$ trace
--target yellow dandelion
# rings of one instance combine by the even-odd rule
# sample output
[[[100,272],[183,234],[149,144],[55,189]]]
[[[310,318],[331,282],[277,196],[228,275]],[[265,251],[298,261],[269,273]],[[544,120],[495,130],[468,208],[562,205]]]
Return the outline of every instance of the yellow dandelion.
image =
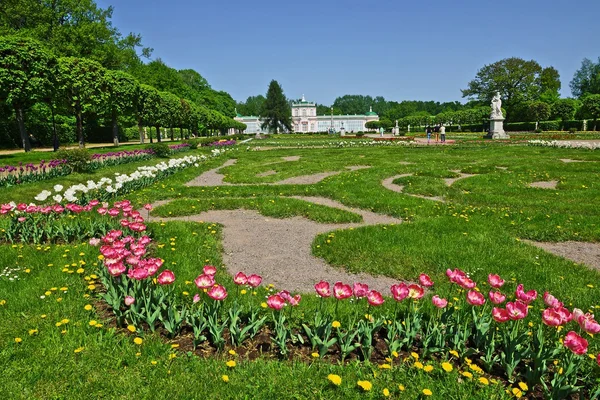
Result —
[[[17,336],[14,340],[16,344],[17,343],[18,344],[22,342],[22,338],[18,337]]]
[[[490,383],[488,379],[484,377],[480,377],[479,379],[478,377],[478,381],[482,384],[487,386]]]
[[[528,389],[528,388],[527,384],[523,382],[519,382],[518,385],[522,391],[527,391]]]
[[[132,325],[128,325],[127,328],[127,330],[133,333],[136,332],[136,327]]]
[[[392,354],[393,357],[397,358],[399,355],[397,351],[393,351]]]
[[[423,392],[423,395],[427,396],[431,396],[433,394],[431,390],[429,389],[423,389],[422,394]]]
[[[469,367],[472,370],[476,372],[481,374],[483,371],[478,365],[474,364],[470,364]]]
[[[178,356],[174,353],[170,353],[168,358],[170,359],[168,360],[171,360],[177,357]]]
[[[230,368],[234,368],[236,365],[236,361],[232,360],[226,362],[226,366]]]
[[[135,337],[137,338],[134,338],[134,343],[138,345],[141,345],[143,343],[143,339],[139,337]]]
[[[241,295],[243,295],[247,294],[247,290],[246,289],[242,289],[240,292]]]
[[[453,369],[453,365],[447,362],[443,362],[441,365],[442,369],[447,372],[451,372]]]
[[[178,344],[171,344],[171,348],[174,349],[178,348],[181,346]]]
[[[419,369],[423,369],[423,367],[424,367],[422,363],[417,361],[417,362],[414,363],[414,367],[415,367]]]
[[[341,377],[339,375],[333,374],[329,374],[327,377],[328,380],[333,384],[337,386],[340,386],[342,381]]]
[[[266,302],[262,302],[261,305],[262,308],[267,308],[268,306]]]
[[[152,365],[157,365],[157,361],[153,360],[151,362]]]
[[[522,391],[518,388],[513,388],[512,390],[512,394],[517,398],[521,398],[522,396]]]
[[[357,385],[363,389],[365,391],[370,391],[372,388],[372,383],[369,381],[363,380],[365,381],[359,380],[357,383]]]
[[[341,323],[338,321],[333,321],[332,323],[332,327],[335,328],[339,328],[341,327]]]
[[[84,306],[84,309],[87,311],[91,311],[93,309],[92,305],[88,304]]]
[[[400,384],[399,383],[398,388],[400,391],[405,391],[405,389],[404,385]]]
[[[79,347],[78,349],[77,347],[74,351],[74,353],[79,353],[83,351],[84,349],[84,347]]]
[[[391,365],[386,363],[382,364],[378,366],[380,369],[391,369]]]
[[[459,356],[458,352],[456,350],[453,350],[449,351],[449,353],[450,354],[458,358]]]
[[[4,306],[6,304],[6,300],[2,299],[1,301],[0,299],[0,306]]]
[[[385,388],[384,388],[382,392],[382,393],[384,397],[388,397],[390,396],[390,392],[389,389]]]
[[[30,336],[34,335],[38,333],[38,329],[30,329],[28,333],[29,333]]]
[[[229,379],[228,375],[222,375],[222,380],[226,383],[230,382],[229,381]]]
[[[417,361],[419,360],[419,355],[417,353],[413,352],[411,352],[411,356]]]
[[[227,352],[231,355],[236,355],[236,354],[235,350],[232,349]]]
[[[87,323],[91,326],[96,326],[97,322],[98,321],[92,320]]]
[[[319,354],[318,352],[314,352],[310,354],[312,355],[311,356],[314,358],[319,358]]]
[[[426,366],[422,369],[426,372],[431,372],[434,368],[433,366],[429,365]]]
[[[463,376],[468,378],[470,379],[474,376],[470,373],[471,372],[465,371],[461,373]]]

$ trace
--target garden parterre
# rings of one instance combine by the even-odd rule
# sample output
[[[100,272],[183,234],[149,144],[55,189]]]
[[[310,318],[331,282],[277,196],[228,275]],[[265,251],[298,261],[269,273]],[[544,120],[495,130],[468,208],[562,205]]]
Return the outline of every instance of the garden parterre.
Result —
[[[207,202],[228,197],[258,199],[271,196],[316,195],[330,197],[348,205],[401,217],[407,222],[390,229],[375,226],[337,232],[334,239],[325,234],[314,241],[314,252],[340,267],[384,274],[402,281],[416,282],[423,272],[435,282],[435,290],[416,301],[421,292],[413,286],[411,295],[399,302],[403,317],[436,315],[431,293],[463,309],[487,307],[485,315],[491,316],[489,273],[497,273],[507,281],[510,304],[497,309],[519,311],[517,299],[534,289],[540,290],[527,319],[535,326],[521,328],[537,337],[538,329],[557,334],[548,350],[561,349],[555,360],[566,366],[569,350],[557,340],[572,329],[583,339],[567,340],[579,352],[586,335],[578,323],[572,322],[560,332],[542,324],[542,309],[549,309],[546,321],[557,320],[553,306],[545,306],[540,291],[547,290],[571,309],[582,309],[581,321],[592,321],[584,313],[598,306],[598,274],[523,244],[517,239],[598,241],[598,212],[584,199],[598,197],[595,154],[574,150],[494,147],[493,151],[484,147],[444,149],[299,149],[262,152],[236,152],[238,163],[223,170],[229,183],[256,183],[250,186],[205,188],[192,188],[182,185],[203,170],[219,165],[219,157],[194,168],[187,169],[130,194],[136,208],[156,199],[187,198]],[[241,349],[226,342],[223,351],[207,360],[188,355],[143,329],[145,324],[113,326],[97,296],[105,270],[96,249],[84,243],[24,245],[5,245],[1,257],[19,280],[0,279],[2,317],[13,322],[1,328],[2,357],[10,360],[2,374],[11,378],[6,385],[8,393],[20,393],[19,388],[28,387],[35,398],[65,393],[75,398],[79,390],[118,394],[140,389],[143,397],[166,392],[163,385],[187,382],[192,371],[206,375],[205,381],[184,385],[195,394],[209,393],[216,384],[217,397],[275,397],[279,388],[303,398],[404,396],[410,398],[433,396],[509,398],[542,390],[526,384],[525,371],[517,367],[518,378],[505,382],[505,376],[485,373],[480,355],[466,355],[467,349],[447,348],[431,356],[421,341],[416,348],[403,347],[372,363],[359,362],[367,348],[354,350],[353,369],[325,361],[333,357],[301,325],[305,322],[314,334],[318,315],[329,323],[318,325],[331,333],[325,343],[345,331],[356,315],[366,329],[393,309],[404,288],[384,300],[374,292],[352,302],[327,299],[329,307],[316,312],[324,299],[304,293],[297,308],[290,305],[278,311],[279,304],[296,302],[295,297],[265,286],[251,289],[236,285],[220,266],[218,225],[162,222],[155,216],[147,229],[156,245],[148,245],[153,258],[164,259],[161,270],[168,269],[177,277],[173,285],[165,285],[179,302],[192,308],[213,301],[194,281],[204,274],[203,265],[216,265],[216,280],[227,294],[224,304],[254,305],[275,337],[301,332],[316,350],[300,363],[276,361],[267,356],[248,363],[240,354]],[[261,186],[257,173],[274,168],[280,178],[341,169],[358,163],[373,166],[369,169],[343,173],[315,185]],[[413,174],[404,185],[412,193],[442,195],[448,203],[439,204],[387,191],[379,185],[382,179],[404,172]],[[482,299],[470,289],[459,288],[445,277],[446,269],[466,271],[485,296],[485,305],[476,306]],[[599,378],[595,361],[585,355],[586,384],[591,391]],[[452,175],[452,169],[481,174],[445,187],[442,178]],[[529,182],[553,178],[560,180],[556,190],[527,188]],[[43,348],[46,360],[40,367],[24,369],[33,354]],[[7,200],[33,201],[26,192],[13,191]],[[599,350],[594,338],[588,337],[588,353],[596,355]],[[564,165],[559,158],[583,159],[594,162]],[[123,386],[104,383],[100,373],[110,375]],[[516,325],[515,321],[489,322],[500,329]],[[336,293],[362,293],[360,287],[344,287]],[[300,155],[298,162],[281,162],[281,156]],[[546,367],[555,375],[559,371],[552,363]],[[194,304],[194,293],[205,298]],[[413,307],[425,309],[422,314],[409,310]],[[170,387],[182,398],[187,393]],[[76,385],[72,379],[83,379],[86,383]],[[516,291],[520,282],[528,291]],[[191,212],[181,206],[176,213]],[[285,325],[298,330],[286,332]],[[309,379],[314,385],[299,384]],[[479,328],[488,322],[477,320]],[[171,343],[185,347],[184,341]]]

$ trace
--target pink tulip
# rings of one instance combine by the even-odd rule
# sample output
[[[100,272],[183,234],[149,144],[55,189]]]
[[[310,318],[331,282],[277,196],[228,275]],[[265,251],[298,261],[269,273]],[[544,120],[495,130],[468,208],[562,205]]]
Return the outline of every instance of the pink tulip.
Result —
[[[167,269],[166,268],[157,278],[157,282],[161,285],[169,285],[175,282],[175,274],[171,271]]]
[[[403,282],[399,284],[395,284],[390,287],[392,295],[396,301],[401,301],[408,296],[409,292],[408,286]]]
[[[459,276],[457,279],[456,283],[465,289],[466,289],[470,290],[475,288],[476,284],[473,280],[466,276]]]
[[[558,326],[562,325],[563,321],[563,320],[560,314],[556,312],[553,308],[548,308],[543,311],[542,315],[542,319],[543,323],[549,326]]]
[[[203,274],[199,276],[194,280],[194,281],[196,285],[199,289],[207,289],[213,287],[214,283],[214,277],[210,275]]]
[[[572,315],[574,320],[579,324],[580,324],[580,321],[585,315],[582,310],[579,309],[574,307]]]
[[[564,339],[564,345],[568,348],[574,353],[578,355],[581,355],[587,352],[588,344],[587,340],[583,338],[573,331],[567,333]]]
[[[314,285],[316,291],[319,296],[324,298],[332,296],[331,295],[330,285],[328,282],[324,281],[320,281],[320,282]]]
[[[27,219],[25,217],[18,217],[18,222],[23,222]]]
[[[149,211],[152,210],[152,205],[149,203],[148,203],[144,205],[143,208]]]
[[[491,287],[498,289],[502,287],[503,286],[505,282],[499,275],[493,274],[489,274],[488,277],[488,283],[489,283]]]
[[[484,304],[485,302],[485,297],[479,292],[471,290],[467,294],[467,302],[472,305],[476,306],[480,306]]]
[[[252,287],[257,287],[261,284],[262,280],[262,277],[258,275],[254,274],[247,276],[248,284]]]
[[[102,207],[101,207],[96,210],[98,214],[103,215],[104,215],[109,211],[106,208]]]
[[[593,319],[583,319],[581,325],[580,325],[582,329],[586,332],[590,334],[596,334],[600,333],[600,324],[599,324]]]
[[[378,291],[372,290],[368,292],[367,297],[368,302],[370,305],[377,306],[383,304],[384,300],[382,295]]]
[[[494,307],[492,311],[492,315],[494,320],[501,323],[507,322],[510,318],[508,311],[504,309]]]
[[[417,300],[423,297],[424,293],[424,289],[420,286],[415,284],[412,284],[408,286],[408,297]]]
[[[420,284],[425,287],[430,287],[434,285],[434,283],[427,274],[420,274],[419,279]]]
[[[597,356],[596,360],[598,365],[600,366],[600,352]]]
[[[448,302],[446,299],[441,298],[437,295],[436,295],[432,297],[432,302],[436,307],[440,308],[444,308],[447,306]]]
[[[446,274],[452,283],[457,283],[458,278],[465,277],[466,277],[466,274],[462,271],[458,269],[454,269],[454,270],[447,269]]]
[[[196,293],[193,298],[193,303],[196,303],[200,301],[200,295],[197,293]]]
[[[135,303],[135,298],[131,296],[126,296],[124,300],[124,302],[126,306],[130,306]]]
[[[119,215],[120,214],[120,210],[116,209],[113,208],[113,209],[108,210],[108,214],[113,217],[115,217]]]
[[[352,289],[350,285],[344,284],[341,282],[336,282],[333,289],[334,295],[336,299],[341,300],[351,297],[353,293],[352,294]]]
[[[234,283],[238,285],[243,285],[247,284],[248,280],[246,275],[242,272],[238,272],[234,277]]]
[[[554,308],[554,311],[557,312],[560,316],[563,324],[570,322],[573,318],[573,316],[570,312],[569,310],[562,306]]]
[[[128,270],[128,277],[131,279],[139,280],[143,280],[147,278],[151,275],[148,270],[149,269],[143,268],[134,268]]]
[[[301,300],[301,295],[297,294],[292,297],[290,296],[291,297],[287,300],[290,305],[293,306],[298,306]]]
[[[213,276],[215,275],[217,271],[215,267],[210,265],[205,265],[203,268],[203,272],[204,274]]]
[[[531,290],[527,292],[524,292],[523,284],[519,284],[517,287],[516,292],[516,298],[520,300],[526,304],[528,304],[535,300],[537,297],[537,293],[535,290]]]
[[[548,292],[546,291],[543,296],[544,303],[548,306],[551,307],[555,308],[562,305],[555,297]]]
[[[489,294],[489,298],[492,303],[497,305],[501,304],[506,300],[506,296],[500,292],[498,291],[490,291]]]
[[[369,289],[367,284],[358,283],[354,283],[353,288],[354,296],[358,298],[366,297],[369,292]]]
[[[267,301],[267,305],[271,308],[276,310],[280,310],[284,307],[285,303],[285,301],[281,296],[277,295],[272,295],[268,297]]]
[[[89,240],[89,244],[92,246],[98,246],[100,243],[100,239],[96,238],[92,238]]]
[[[510,319],[515,320],[519,320],[525,318],[528,314],[528,307],[524,302],[520,301],[514,302],[507,302],[506,306]]]
[[[213,299],[219,301],[224,300],[227,296],[227,292],[225,288],[221,285],[215,285],[210,289],[208,290],[207,295]]]

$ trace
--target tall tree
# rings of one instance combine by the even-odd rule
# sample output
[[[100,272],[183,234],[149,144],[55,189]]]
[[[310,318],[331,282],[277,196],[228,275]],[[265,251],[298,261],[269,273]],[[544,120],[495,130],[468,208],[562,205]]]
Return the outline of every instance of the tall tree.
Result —
[[[563,121],[572,120],[577,110],[580,106],[579,102],[574,99],[569,98],[565,99],[559,99],[551,105],[551,118],[555,120],[559,120]]]
[[[122,71],[106,70],[104,77],[105,84],[104,89],[106,94],[107,112],[112,124],[113,138],[113,142],[115,146],[119,145],[118,117],[124,114],[128,114],[134,110],[135,106],[135,98],[139,93],[139,85],[135,79],[130,75]]]
[[[548,67],[543,69],[540,75],[540,100],[549,103],[553,103],[561,97],[559,92],[561,88],[560,73],[553,67]]]
[[[522,59],[513,57],[501,60],[492,64],[486,65],[477,72],[476,78],[468,83],[467,89],[461,90],[463,97],[467,97],[474,98],[483,102],[489,103],[496,92],[500,92],[508,115],[517,104],[532,100],[538,99],[541,91],[541,87],[540,76],[542,72],[542,67],[534,60],[527,61]]]
[[[105,100],[106,93],[103,88],[105,69],[97,62],[85,58],[63,57],[58,59],[57,77],[59,90],[62,94],[67,106],[74,115],[76,119],[76,131],[80,148],[83,148],[85,143],[83,131],[83,122],[85,116],[96,111]]]
[[[265,102],[261,111],[260,116],[263,121],[261,127],[275,133],[285,130],[292,132],[293,128],[291,116],[291,110],[281,87],[277,81],[272,80],[269,86]]]
[[[53,73],[53,67],[56,62],[52,54],[45,49],[40,43],[33,39],[13,37],[0,37],[0,102],[4,102],[12,107],[15,112],[23,147],[26,152],[31,151],[31,144],[25,128],[25,111],[38,101],[42,100],[49,93],[51,86],[51,77]]]
[[[551,112],[551,108],[549,104],[541,101],[533,101],[528,104],[528,116],[530,120],[536,122],[536,130],[538,127],[539,121],[547,120],[550,116]]]
[[[573,96],[581,98],[588,94],[600,94],[600,56],[597,63],[595,63],[585,57],[580,68],[580,69],[576,71],[570,85]]]

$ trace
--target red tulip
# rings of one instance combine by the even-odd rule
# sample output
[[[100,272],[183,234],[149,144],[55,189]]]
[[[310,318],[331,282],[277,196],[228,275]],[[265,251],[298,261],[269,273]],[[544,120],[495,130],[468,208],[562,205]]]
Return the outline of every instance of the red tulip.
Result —
[[[353,288],[354,296],[358,298],[366,297],[369,293],[369,289],[367,284],[358,283],[354,283]]]
[[[485,302],[485,297],[479,292],[471,290],[467,294],[467,302],[472,305],[476,306],[480,306],[484,304]]]
[[[396,301],[401,301],[408,296],[409,292],[408,286],[403,282],[399,283],[401,284],[395,284],[390,287],[392,295]]]
[[[258,275],[254,274],[251,275],[247,277],[248,283],[251,287],[258,287],[262,281],[262,277]]]
[[[408,297],[412,298],[413,299],[417,299],[417,300],[423,297],[424,293],[424,289],[420,286],[415,284],[412,284],[408,286]]]
[[[199,276],[194,280],[194,281],[196,285],[199,289],[207,289],[212,288],[215,282],[214,279],[214,276],[203,274]]]
[[[374,306],[378,306],[382,304],[383,304],[384,300],[382,294],[374,290],[371,290],[367,295],[367,299],[369,304]]]
[[[581,355],[587,352],[588,344],[587,340],[583,338],[573,331],[567,333],[564,339],[564,345],[568,348],[574,353],[578,355]]]
[[[528,314],[528,307],[524,302],[520,301],[514,302],[507,302],[506,306],[510,319],[515,320],[519,320],[525,318]]]
[[[242,272],[238,272],[235,276],[234,279],[234,283],[238,285],[243,285],[247,284],[248,280],[246,275]]]
[[[320,281],[320,282],[314,285],[315,289],[317,293],[320,297],[330,297],[331,295],[330,285],[328,282],[324,281]]]
[[[489,298],[492,303],[498,305],[504,302],[506,298],[506,296],[505,295],[498,291],[490,291],[489,294]]]
[[[562,305],[555,297],[548,292],[546,291],[543,296],[544,303],[548,306],[551,307],[555,308]]]
[[[494,320],[501,323],[507,322],[510,318],[508,311],[504,309],[494,307],[492,311],[492,315]]]
[[[528,304],[535,300],[537,297],[537,293],[535,290],[531,290],[527,292],[524,292],[523,284],[519,284],[517,287],[516,292],[516,298],[520,300],[526,304]]]
[[[558,326],[562,325],[563,321],[563,320],[560,314],[556,312],[553,308],[548,308],[543,311],[542,315],[542,319],[543,323],[549,326]]]
[[[488,277],[488,283],[489,283],[491,287],[499,289],[500,288],[504,285],[505,281],[498,275],[494,274],[489,274]]]
[[[175,276],[173,272],[169,270],[164,270],[157,278],[157,282],[161,285],[167,285],[172,284],[175,280]]]
[[[336,282],[333,289],[335,298],[339,300],[345,299],[351,297],[352,295],[352,288],[348,285],[341,282]]]
[[[441,298],[437,295],[436,295],[432,297],[432,302],[436,307],[440,308],[444,308],[447,306],[448,302],[446,299]]]
[[[205,265],[203,268],[203,272],[204,274],[213,276],[215,275],[217,271],[215,267],[210,265]]]
[[[420,284],[425,287],[430,287],[434,285],[434,283],[427,274],[420,274],[419,279]]]
[[[280,310],[284,307],[285,303],[285,300],[280,296],[276,294],[277,295],[272,295],[268,297],[267,301],[267,305],[271,308],[276,310]]]
[[[227,292],[225,288],[221,285],[217,285],[212,287],[212,288],[208,290],[207,295],[213,299],[219,301],[224,300],[227,296]]]

